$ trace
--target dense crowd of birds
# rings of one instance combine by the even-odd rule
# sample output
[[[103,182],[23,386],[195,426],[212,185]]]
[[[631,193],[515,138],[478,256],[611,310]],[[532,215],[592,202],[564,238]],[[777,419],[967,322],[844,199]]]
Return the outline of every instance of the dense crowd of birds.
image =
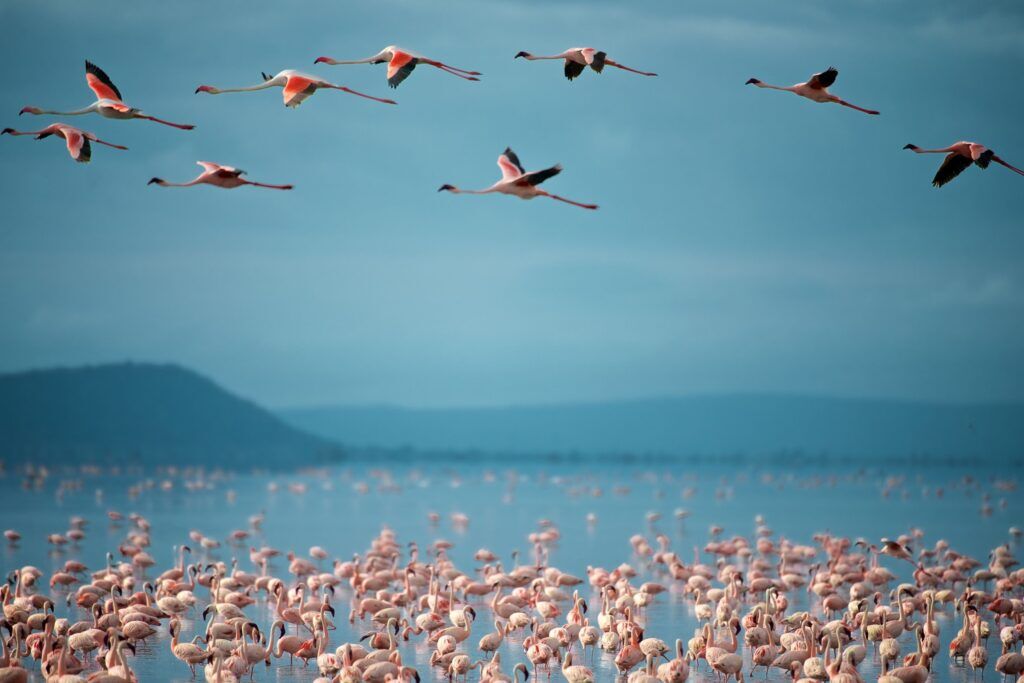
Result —
[[[589,566],[582,577],[563,571],[550,561],[563,535],[554,520],[541,520],[527,538],[530,557],[476,549],[472,566],[458,567],[451,557],[452,542],[438,538],[425,545],[402,541],[385,526],[365,551],[346,560],[334,559],[319,545],[302,554],[258,544],[265,513],[250,516],[247,525],[218,540],[193,529],[176,551],[174,566],[160,570],[151,552],[152,528],[145,516],[109,510],[107,516],[120,541],[100,568],[69,558],[48,574],[30,564],[13,569],[0,590],[0,683],[23,683],[35,669],[50,683],[137,681],[131,661],[139,643],[166,642],[180,664],[210,682],[231,683],[271,666],[316,668],[319,683],[417,683],[428,673],[455,681],[518,683],[561,675],[567,683],[595,681],[595,657],[608,661],[628,683],[683,683],[690,677],[712,676],[723,683],[761,676],[803,683],[864,683],[865,660],[877,663],[879,683],[925,683],[936,663],[1024,680],[1024,572],[1011,550],[1023,533],[1011,527],[1009,539],[980,560],[957,551],[944,540],[927,541],[921,529],[878,541],[819,533],[803,545],[776,533],[759,515],[749,538],[712,526],[706,543],[688,563],[654,525],[660,515],[649,513],[647,531],[628,538],[629,561],[614,567]],[[660,603],[682,603],[702,625],[693,634],[654,633],[648,617]],[[75,515],[66,532],[50,534],[47,541],[59,548],[87,543],[88,519]],[[333,642],[338,620],[345,619],[363,636],[354,642]],[[408,640],[417,643],[419,666],[414,666],[401,649]],[[455,529],[471,524],[468,515],[452,514]],[[3,533],[13,549],[22,538],[15,529]],[[216,558],[222,545],[236,555],[227,563]],[[1001,653],[990,658],[988,644],[994,635]],[[429,513],[430,528],[436,528],[442,516]]]
[[[262,72],[262,82],[251,86],[224,88],[201,84],[194,92],[212,95],[257,91],[281,87],[285,107],[296,108],[319,90],[335,90],[383,104],[398,104],[394,100],[363,93],[308,73],[287,69],[273,75]],[[57,111],[26,105],[20,114],[72,116],[94,113],[110,119],[142,119],[185,130],[195,128],[190,124],[179,124],[145,114],[142,110],[125,103],[119,90],[108,75],[95,64],[85,61],[86,82],[97,98],[95,102],[79,110]],[[596,204],[573,201],[544,191],[539,186],[562,171],[559,164],[539,171],[527,172],[509,148],[497,160],[503,177],[487,188],[480,190],[463,190],[447,182],[438,190],[466,194],[506,194],[525,199],[546,197],[587,209],[598,209]],[[469,81],[480,81],[481,72],[462,69],[394,46],[388,46],[373,56],[354,60],[339,60],[324,56],[318,57],[313,64],[343,65],[352,64],[387,64],[387,84],[396,89],[421,63]],[[940,153],[946,155],[932,182],[937,188],[946,184],[972,165],[984,169],[994,162],[1024,176],[1024,170],[1013,166],[980,143],[961,141],[944,148],[926,150],[910,143],[903,148],[919,153]],[[579,77],[588,68],[599,74],[609,67],[649,77],[658,75],[626,66],[608,57],[606,52],[590,47],[575,47],[553,55],[539,56],[526,51],[519,51],[514,57],[529,60],[558,60],[564,62],[564,76],[571,81]],[[833,103],[871,115],[879,115],[879,111],[852,104],[829,91],[840,73],[833,66],[812,76],[807,81],[788,86],[771,85],[756,78],[749,78],[747,85],[789,92],[818,103]],[[163,187],[186,187],[206,184],[231,190],[245,185],[289,191],[294,185],[255,183],[242,178],[246,171],[227,165],[198,161],[204,171],[191,181],[175,184],[154,176],[149,182]],[[107,142],[88,132],[65,123],[56,123],[37,131],[20,131],[6,127],[0,134],[33,135],[40,139],[55,135],[63,139],[72,158],[79,162],[90,162],[93,142],[122,150],[127,147]]]

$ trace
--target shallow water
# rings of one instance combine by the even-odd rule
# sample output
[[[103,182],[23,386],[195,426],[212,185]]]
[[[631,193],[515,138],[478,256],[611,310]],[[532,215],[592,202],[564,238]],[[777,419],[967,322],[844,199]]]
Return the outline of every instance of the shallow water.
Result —
[[[101,473],[55,472],[34,481],[12,471],[0,477],[1,527],[17,529],[24,536],[19,545],[0,548],[4,571],[35,564],[45,573],[41,583],[68,559],[79,559],[95,571],[122,540],[127,527],[108,523],[106,511],[138,512],[151,522],[153,577],[176,562],[174,550],[194,528],[222,543],[222,547],[192,557],[228,561],[237,556],[242,570],[251,571],[247,547],[267,545],[303,556],[315,544],[344,561],[363,551],[384,524],[394,529],[402,545],[415,539],[423,549],[440,537],[454,542],[450,557],[467,573],[480,564],[471,558],[478,547],[490,548],[510,567],[512,549],[531,557],[528,535],[543,517],[558,525],[562,537],[550,554],[550,564],[583,578],[589,565],[611,569],[626,561],[641,571],[634,585],[649,579],[671,586],[646,612],[646,635],[685,643],[698,626],[691,603],[667,575],[649,573],[628,542],[632,534],[643,533],[654,546],[656,533],[665,533],[684,562],[691,563],[695,546],[704,547],[712,523],[724,527],[724,536],[753,536],[755,515],[761,514],[778,537],[809,544],[813,534],[824,531],[875,542],[920,528],[925,547],[945,538],[954,549],[984,561],[992,547],[1008,541],[1018,557],[1022,551],[1007,533],[1010,525],[1024,526],[1024,502],[998,469],[963,470],[950,467],[816,471],[805,468],[668,464],[583,466],[527,464],[508,469],[486,466],[418,463],[406,466],[390,463],[386,469],[350,465],[295,474]],[[189,669],[170,654],[165,627],[129,661],[142,681],[190,681]],[[972,678],[971,670],[952,665],[944,651],[959,622],[948,605],[939,617],[943,647],[933,666],[932,680],[958,682]],[[369,622],[350,627],[346,619],[351,593],[345,582],[338,595],[337,630],[331,632],[331,649],[367,631]],[[257,667],[255,680],[311,681],[317,676],[316,666],[287,665],[287,658],[269,668]],[[58,549],[46,544],[47,534],[66,532],[71,515],[82,515],[90,521],[83,542]],[[402,645],[403,658],[428,679],[443,677],[425,664],[430,652],[422,637]],[[226,540],[233,529],[246,529],[250,514],[265,512],[262,531],[243,545],[233,547]],[[505,671],[524,659],[521,632],[505,640],[501,649]],[[459,648],[478,660],[477,640],[494,627],[484,608],[470,638]],[[614,680],[613,656],[599,652],[586,658],[600,680]],[[267,632],[272,612],[262,600],[245,611]],[[78,610],[65,607],[65,592],[53,591],[59,617],[84,618]],[[182,639],[203,626],[200,608],[188,614]],[[879,668],[871,653],[860,668],[865,680],[875,680]],[[998,636],[989,639],[989,681],[998,678],[991,666],[999,654]],[[881,562],[906,579],[910,565],[884,557]],[[807,606],[806,589],[792,592],[790,612]],[[460,511],[471,518],[466,528],[454,528],[450,515]],[[703,662],[689,680],[714,681]],[[585,583],[580,588],[596,612],[600,602]],[[902,653],[913,651],[913,635],[901,637]],[[271,569],[283,577],[288,563],[282,556]],[[427,519],[432,510],[442,514],[437,527]],[[661,513],[660,521],[648,522],[648,512]],[[773,670],[768,677],[782,681],[782,673]],[[683,520],[674,515],[679,508],[689,513]],[[588,512],[597,515],[596,523],[587,523]]]

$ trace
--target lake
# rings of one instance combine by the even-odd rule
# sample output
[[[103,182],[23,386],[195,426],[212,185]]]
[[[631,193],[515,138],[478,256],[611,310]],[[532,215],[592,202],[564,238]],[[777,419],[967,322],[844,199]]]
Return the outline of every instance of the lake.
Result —
[[[1015,488],[1015,476],[992,465],[969,470],[954,466],[917,467],[791,466],[784,463],[729,465],[672,463],[514,463],[506,465],[418,461],[363,463],[298,472],[218,473],[191,471],[55,471],[31,477],[10,467],[0,479],[2,529],[15,529],[24,536],[19,544],[0,548],[5,573],[28,564],[43,569],[42,590],[50,573],[69,559],[81,560],[92,570],[103,567],[107,550],[116,552],[127,527],[110,523],[106,512],[139,513],[151,523],[153,577],[176,562],[174,550],[195,529],[222,546],[204,551],[192,541],[193,559],[239,561],[241,568],[254,573],[247,548],[266,545],[303,556],[316,544],[343,561],[363,552],[385,524],[394,530],[401,545],[415,540],[422,549],[441,537],[454,543],[449,555],[466,573],[482,564],[472,559],[479,548],[489,548],[510,568],[513,549],[523,558],[533,558],[528,536],[543,518],[556,524],[562,535],[551,550],[550,563],[569,573],[586,578],[588,566],[611,569],[626,561],[641,573],[633,582],[657,581],[669,587],[645,613],[646,633],[672,644],[676,638],[689,639],[698,626],[691,601],[664,571],[653,572],[633,552],[629,537],[641,533],[656,548],[655,535],[664,533],[685,564],[708,542],[710,525],[721,526],[725,538],[740,534],[752,540],[758,514],[779,538],[810,545],[819,531],[877,542],[921,529],[925,548],[944,538],[952,548],[984,561],[993,547],[1007,542],[1018,556],[1021,550],[1007,530],[1024,524],[1024,502]],[[157,635],[140,645],[131,663],[141,681],[189,681],[190,670],[170,654],[166,626]],[[933,681],[968,681],[972,672],[951,664],[944,648],[960,622],[948,605],[939,616],[943,647],[933,666]],[[331,649],[366,632],[369,622],[351,627],[346,619],[352,590],[343,582],[337,598],[337,630],[331,632]],[[317,675],[315,664],[289,666],[286,659],[255,671],[255,680],[312,681]],[[431,651],[421,637],[402,644],[403,658],[429,680],[443,675],[425,664]],[[87,518],[86,539],[59,549],[47,543],[48,534],[65,532],[73,515]],[[476,641],[494,627],[485,606],[489,597],[477,599],[480,618],[465,646],[477,660]],[[500,646],[506,671],[524,658],[521,631]],[[262,530],[240,546],[227,541],[233,529],[247,529],[249,516],[263,512]],[[590,664],[601,681],[616,678],[611,655],[598,653]],[[245,611],[267,633],[272,612],[262,599]],[[188,613],[183,640],[202,627],[201,607]],[[76,608],[69,615],[62,590],[53,592],[59,617],[84,618]],[[879,667],[871,652],[859,669],[868,682],[877,678]],[[883,556],[881,563],[908,580],[910,564]],[[790,612],[807,606],[808,590],[799,588],[790,594]],[[998,637],[989,638],[988,681],[998,678],[991,666],[999,654]],[[601,603],[586,582],[579,587],[595,614]],[[689,680],[714,680],[703,661]],[[287,560],[278,556],[271,569],[286,577]],[[902,653],[913,651],[913,635],[903,634]],[[468,515],[468,525],[453,525],[454,513]],[[700,561],[713,565],[714,557],[702,552]],[[428,517],[433,511],[441,516],[436,525]],[[769,678],[785,680],[775,669]]]

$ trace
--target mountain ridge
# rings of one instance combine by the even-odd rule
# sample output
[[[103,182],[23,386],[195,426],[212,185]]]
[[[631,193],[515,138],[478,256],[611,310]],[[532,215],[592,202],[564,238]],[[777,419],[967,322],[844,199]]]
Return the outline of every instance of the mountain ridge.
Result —
[[[45,368],[0,374],[0,456],[63,463],[77,461],[135,461],[146,464],[272,465],[283,459],[338,456],[337,446],[328,439],[303,433],[260,406],[227,390],[209,378],[176,364],[127,362],[71,367]]]

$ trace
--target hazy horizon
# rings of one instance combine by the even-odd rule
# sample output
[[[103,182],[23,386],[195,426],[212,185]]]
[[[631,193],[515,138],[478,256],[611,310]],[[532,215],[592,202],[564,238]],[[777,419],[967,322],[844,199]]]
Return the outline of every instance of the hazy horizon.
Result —
[[[480,406],[615,400],[712,393],[779,393],[955,402],[1024,401],[1024,247],[1022,178],[1002,168],[972,169],[940,191],[929,185],[940,159],[901,151],[907,142],[933,147],[975,138],[1017,165],[1024,164],[1023,91],[1005,87],[1005,75],[1024,68],[1024,8],[1016,3],[778,3],[728,6],[715,2],[473,2],[342,5],[317,0],[287,13],[277,7],[191,2],[130,7],[106,0],[85,5],[18,1],[0,5],[1,50],[13,68],[0,98],[0,125],[32,130],[61,119],[16,115],[25,104],[71,110],[93,101],[84,81],[83,59],[102,66],[130,103],[155,115],[198,125],[193,132],[84,115],[68,121],[131,150],[94,149],[92,164],[73,164],[58,141],[0,137],[0,170],[6,218],[0,232],[0,371],[133,359],[180,362],[267,406],[333,405]],[[592,213],[549,202],[437,194],[441,182],[481,188],[497,178],[496,156],[510,145],[530,169],[563,163],[549,189],[602,206]],[[391,108],[330,91],[286,111],[278,91],[219,97],[192,94],[197,85],[242,86],[285,67],[302,69],[400,104]],[[385,86],[384,66],[314,67],[314,57],[360,58],[395,43],[485,75],[475,84],[422,67],[394,92]],[[147,188],[148,178],[191,179],[197,158],[238,165],[258,181],[295,183],[292,193]],[[653,79],[611,70],[566,82],[558,63],[513,60],[519,49],[545,53],[592,44],[628,65],[660,73]],[[771,83],[795,83],[832,64],[840,70],[835,93],[883,113],[878,117],[743,85],[753,75]]]

